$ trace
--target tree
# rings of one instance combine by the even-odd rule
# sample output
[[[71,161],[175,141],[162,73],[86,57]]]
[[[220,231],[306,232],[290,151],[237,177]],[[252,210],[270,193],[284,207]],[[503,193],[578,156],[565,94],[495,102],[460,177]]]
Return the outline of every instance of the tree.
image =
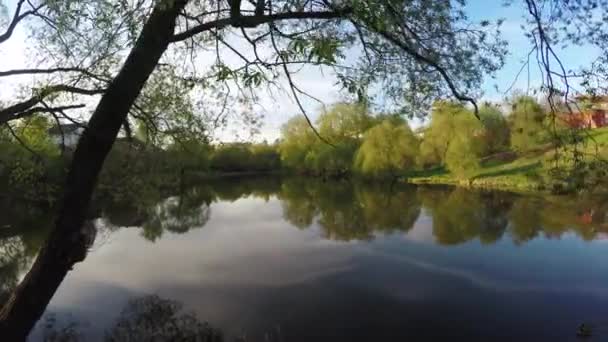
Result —
[[[483,141],[487,134],[484,126],[480,120],[476,118],[473,112],[461,104],[448,101],[437,101],[434,105],[430,124],[424,131],[418,161],[423,167],[438,165],[444,165],[449,170],[460,177],[465,177],[479,167],[479,159],[483,154],[485,146]]]
[[[342,143],[356,141],[360,140],[365,132],[372,126],[372,117],[369,115],[367,106],[360,103],[338,103],[333,105],[326,111],[321,114],[317,123],[321,136],[333,143]]]
[[[341,177],[351,173],[353,162],[353,158],[358,146],[358,140],[352,141],[344,141],[331,145],[318,141],[311,147],[306,156],[305,161],[305,168],[309,170],[312,174],[334,177]]]
[[[497,106],[487,103],[480,107],[479,116],[484,128],[484,134],[482,144],[484,145],[482,155],[489,155],[503,151],[509,147],[510,132],[508,123],[505,117],[501,111]]]
[[[467,94],[481,83],[481,75],[494,72],[502,63],[503,43],[492,38],[486,22],[474,28],[459,9],[459,4],[443,1],[421,2],[416,4],[369,1],[338,2],[328,1],[257,1],[254,11],[241,7],[241,0],[219,1],[162,0],[133,2],[97,1],[41,1],[37,3],[19,0],[14,13],[0,37],[0,44],[9,39],[18,23],[31,20],[34,40],[30,43],[42,54],[37,67],[0,71],[1,76],[29,75],[40,78],[40,87],[27,89],[16,101],[0,108],[0,124],[36,113],[63,115],[66,111],[83,107],[82,97],[101,95],[74,153],[55,227],[30,270],[0,314],[0,335],[10,340],[22,340],[37,320],[68,271],[86,256],[86,240],[82,228],[97,179],[106,158],[121,128],[130,132],[129,115],[142,118],[162,131],[171,130],[171,119],[180,113],[183,102],[164,99],[170,108],[160,111],[159,101],[145,101],[168,89],[183,99],[194,87],[212,94],[203,107],[213,113],[213,98],[224,104],[217,107],[220,119],[227,107],[222,99],[229,97],[231,85],[242,90],[241,95],[283,74],[297,103],[301,92],[291,76],[295,64],[318,64],[335,66],[340,81],[347,90],[358,93],[375,81],[384,85],[387,97],[402,101],[404,92],[416,106],[431,94],[441,96],[450,93],[460,100],[473,101]],[[207,46],[237,51],[226,38],[228,33],[239,33],[251,46],[249,55],[237,54],[242,65],[227,65],[218,50],[217,59],[203,75],[195,67],[183,67],[184,56],[192,57]],[[356,68],[341,69],[336,65],[349,48],[361,48],[367,51]],[[270,48],[269,54],[260,57],[258,45]],[[427,90],[424,95],[414,90],[421,86]]]
[[[312,130],[305,118],[292,118],[282,127],[282,140],[280,145],[281,159],[286,167],[319,175],[342,176],[351,172],[354,156],[360,144],[361,138],[373,121],[367,111],[367,107],[360,104],[339,103],[331,106],[329,110],[322,112],[317,121],[315,127],[319,127],[318,136]]]
[[[355,164],[357,168],[362,174],[379,177],[395,177],[415,167],[419,148],[419,142],[409,127],[406,122],[394,123],[388,120],[386,120],[372,128],[366,133],[362,144],[357,153]]]
[[[39,154],[50,157],[59,155],[59,150],[56,144],[51,139],[47,131],[53,126],[46,117],[39,115],[34,115],[23,119],[19,122],[15,131],[16,136],[27,146],[34,151]]]
[[[424,131],[422,141],[420,145],[420,154],[418,158],[418,163],[423,166],[430,166],[445,165],[448,152],[452,143],[456,141],[456,136],[461,136],[460,141],[461,147],[469,137],[472,132],[479,136],[480,123],[474,122],[475,118],[472,112],[461,104],[449,101],[437,101],[433,106],[431,114],[431,121]],[[451,152],[456,152],[456,148],[452,148]],[[464,132],[460,131],[464,129]]]
[[[244,144],[227,144],[222,146],[217,147],[213,153],[211,160],[211,168],[219,171],[230,172],[235,172],[249,171],[249,167],[253,156],[248,146]]]
[[[546,122],[547,116],[539,103],[534,98],[527,96],[522,96],[515,98],[512,102],[512,110],[508,116],[511,132],[511,145],[513,149],[523,152],[531,150],[548,141],[550,137]]]
[[[289,168],[296,169],[302,169],[305,164],[306,156],[311,146],[315,143],[317,138],[315,137],[306,120],[303,116],[297,116],[290,119],[282,126],[281,131],[282,138],[279,147],[280,154],[283,165]]]
[[[471,176],[474,171],[480,168],[480,164],[479,157],[481,146],[479,145],[479,141],[468,137],[464,134],[459,134],[453,138],[449,146],[446,156],[445,163],[448,170],[460,178],[465,178]]]

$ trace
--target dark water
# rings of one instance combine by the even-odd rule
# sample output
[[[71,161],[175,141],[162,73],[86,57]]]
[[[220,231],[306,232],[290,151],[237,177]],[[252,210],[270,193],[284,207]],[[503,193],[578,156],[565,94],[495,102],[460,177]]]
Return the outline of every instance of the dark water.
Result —
[[[608,204],[599,199],[545,198],[447,188],[407,187],[302,180],[247,179],[217,182],[212,186],[194,186],[180,196],[100,207],[103,218],[95,220],[100,232],[89,256],[67,276],[29,340],[36,341],[73,337],[83,341],[108,340],[182,340],[190,333],[210,331],[228,341],[240,337],[247,341],[300,341],[543,340],[576,340],[577,327],[584,322],[592,326],[593,340],[608,340]],[[31,227],[41,213],[22,210],[8,220],[0,232],[2,292],[14,286],[29,266],[44,238],[43,229],[24,229],[15,236],[16,226]],[[175,326],[183,335],[175,335]]]

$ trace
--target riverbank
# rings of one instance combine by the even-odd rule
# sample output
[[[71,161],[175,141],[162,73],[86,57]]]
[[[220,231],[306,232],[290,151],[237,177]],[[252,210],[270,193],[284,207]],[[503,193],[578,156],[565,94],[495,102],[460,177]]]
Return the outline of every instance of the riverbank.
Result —
[[[545,194],[567,192],[566,185],[555,180],[551,175],[550,162],[555,149],[551,146],[546,146],[536,150],[527,152],[519,155],[512,152],[506,152],[489,157],[482,161],[481,168],[465,178],[456,176],[444,168],[439,168],[411,173],[404,177],[405,182],[413,184],[438,184],[451,185],[469,188],[493,189],[520,192]],[[608,149],[608,128],[603,128],[590,131],[586,137],[581,153],[587,155],[589,159],[598,157],[606,158],[605,153]]]
[[[450,185],[469,188],[491,189],[531,193],[549,193],[550,190],[543,179],[538,173],[543,172],[543,166],[541,161],[532,159],[523,159],[496,165],[487,165],[468,178],[463,178],[455,176],[445,169],[441,168],[422,172],[418,172],[407,176],[404,181],[411,184],[425,184]]]

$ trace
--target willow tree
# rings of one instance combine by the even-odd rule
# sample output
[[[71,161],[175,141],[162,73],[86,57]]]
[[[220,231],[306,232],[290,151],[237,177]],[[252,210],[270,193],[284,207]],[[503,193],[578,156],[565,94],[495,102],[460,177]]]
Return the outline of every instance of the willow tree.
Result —
[[[419,150],[419,144],[418,140],[406,122],[393,122],[386,120],[367,131],[362,144],[356,155],[355,166],[363,175],[379,177],[389,177],[393,178],[413,169],[416,165],[416,160]]]
[[[460,120],[465,117],[471,116],[472,113],[462,104],[450,101],[437,101],[432,107],[430,123],[423,133],[423,138],[420,147],[420,153],[418,159],[418,163],[423,166],[431,166],[444,165],[449,147],[454,137],[458,132]]]
[[[373,89],[382,89],[384,103],[422,109],[430,98],[450,95],[471,103],[483,76],[500,67],[504,53],[503,42],[494,38],[495,29],[486,22],[475,24],[463,12],[463,1],[394,0],[386,1],[362,0],[278,0],[274,1],[208,0],[138,0],[134,1],[18,0],[2,27],[0,45],[12,37],[18,26],[29,31],[31,55],[21,69],[0,70],[0,77],[28,77],[27,87],[0,106],[0,124],[11,125],[12,121],[37,113],[66,119],[89,118],[78,122],[87,126],[76,148],[66,180],[63,199],[53,230],[30,270],[0,313],[0,336],[9,340],[23,340],[40,316],[62,280],[75,263],[83,260],[92,234],[85,224],[85,216],[100,170],[121,128],[129,135],[131,118],[139,118],[160,132],[199,133],[240,113],[238,103],[254,103],[261,87],[284,88],[299,105],[306,94],[293,75],[304,65],[328,68],[346,91],[373,101]],[[356,53],[360,59],[345,58]]]
[[[515,99],[512,104],[512,110],[509,116],[511,128],[511,145],[514,150],[521,151],[528,151],[534,149],[550,140],[550,128],[549,115],[545,112],[541,106],[534,98],[527,96],[522,96]]]

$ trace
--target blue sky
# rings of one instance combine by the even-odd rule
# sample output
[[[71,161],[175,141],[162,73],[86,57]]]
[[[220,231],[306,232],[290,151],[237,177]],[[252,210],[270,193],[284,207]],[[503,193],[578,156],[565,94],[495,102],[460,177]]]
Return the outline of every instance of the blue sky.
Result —
[[[479,20],[483,18],[494,20],[501,18],[505,19],[503,26],[503,36],[509,43],[509,54],[504,67],[497,74],[495,80],[488,78],[483,86],[485,97],[492,100],[498,100],[504,96],[503,92],[513,83],[525,60],[532,46],[521,26],[526,25],[526,21],[529,17],[523,0],[516,1],[511,6],[505,7],[502,0],[469,0],[466,7],[471,19]],[[588,65],[599,52],[593,47],[574,47],[563,49],[556,45],[556,52],[567,69],[576,70],[583,66]],[[533,55],[530,62],[530,87],[537,87],[542,83],[542,77]],[[528,86],[528,73],[526,67],[513,87],[518,90],[525,91]],[[498,85],[500,91],[495,91],[495,85]]]
[[[498,72],[495,79],[487,78],[482,87],[484,94],[483,100],[499,101],[505,97],[503,92],[513,83],[517,74],[531,47],[530,43],[524,35],[521,25],[526,23],[527,14],[524,1],[518,0],[512,5],[508,7],[503,6],[503,0],[468,0],[466,10],[472,20],[488,19],[493,21],[504,17],[503,36],[509,43],[509,54],[504,68]],[[300,114],[297,106],[287,93],[279,94],[273,97],[260,92],[261,101],[256,110],[265,115],[264,124],[259,135],[253,138],[257,140],[265,139],[271,141],[278,137],[280,126],[291,117]],[[343,98],[335,84],[335,78],[313,67],[294,77],[300,87],[309,92],[327,104],[338,101]],[[17,30],[14,37],[0,47],[0,69],[24,67],[26,40],[24,32]],[[558,48],[557,52],[568,69],[575,69],[590,62],[596,54],[595,49],[578,47],[564,50]],[[247,139],[251,138],[242,125],[236,122],[215,133],[219,140],[226,141]],[[541,84],[541,75],[537,66],[532,62],[530,66],[530,87],[535,88]],[[515,83],[513,89],[525,91],[528,87],[528,75],[526,69]],[[307,111],[314,120],[321,106],[313,101],[303,100]],[[0,83],[3,88],[3,96],[0,100],[6,99],[10,92],[10,85],[4,81]],[[9,14],[12,14],[16,0],[0,0],[9,6]],[[419,126],[421,122],[412,122],[413,126]],[[494,87],[498,85],[498,92]]]

